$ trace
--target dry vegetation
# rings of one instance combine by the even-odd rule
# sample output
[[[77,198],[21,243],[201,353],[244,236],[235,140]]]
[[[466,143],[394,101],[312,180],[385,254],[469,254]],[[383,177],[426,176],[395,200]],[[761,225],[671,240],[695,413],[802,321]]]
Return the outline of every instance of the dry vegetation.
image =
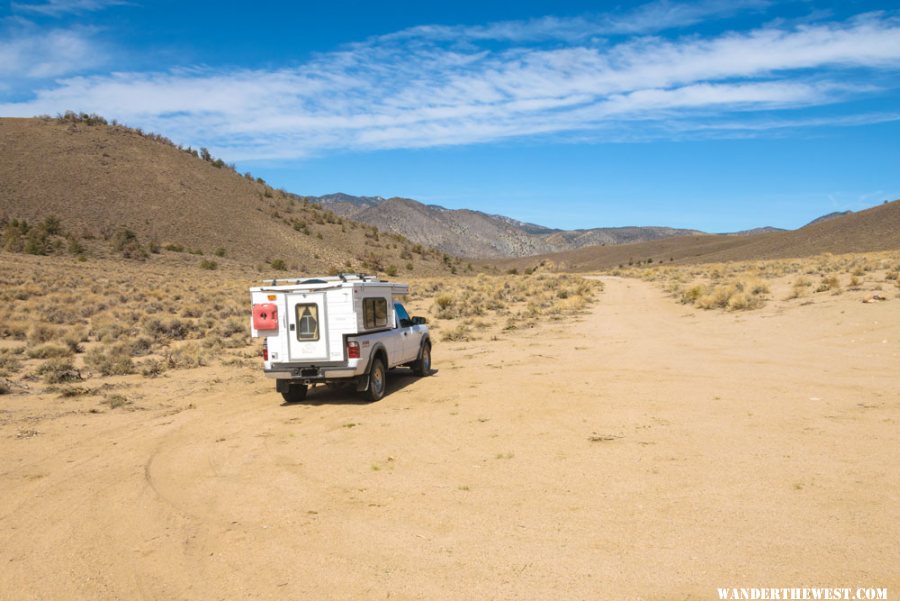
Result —
[[[169,371],[218,364],[256,369],[259,349],[248,336],[248,287],[259,278],[255,272],[227,262],[218,270],[201,269],[193,265],[103,260],[80,261],[71,257],[35,257],[1,253],[0,258],[0,298],[0,394],[23,392],[50,392],[62,397],[99,397],[108,408],[137,408],[122,391],[149,384],[148,379],[164,376]],[[429,316],[436,342],[496,337],[503,331],[535,327],[542,322],[562,319],[584,310],[602,285],[577,276],[543,274],[492,276],[476,276],[412,280],[409,310]],[[119,394],[128,402],[110,397]]]
[[[799,259],[733,262],[679,266],[671,265],[652,265],[615,269],[610,274],[636,278],[657,283],[681,303],[705,309],[719,309],[737,311],[758,309],[771,300],[810,302],[825,295],[838,295],[845,292],[857,293],[863,301],[877,301],[900,296],[900,251],[837,255],[828,254]]]
[[[473,340],[492,337],[496,338],[499,332],[531,328],[548,321],[557,321],[584,311],[593,300],[596,292],[602,290],[602,283],[574,275],[539,273],[493,275],[480,274],[473,277],[418,280],[412,288],[410,299],[412,308],[426,310],[432,319],[431,326],[438,340],[453,341]]]
[[[25,257],[4,254],[0,256],[1,307],[0,312],[0,377],[6,392],[27,391],[55,391],[61,396],[104,395],[122,381],[111,377],[154,378],[169,370],[198,367],[213,361],[249,365],[258,352],[250,343],[246,320],[246,280],[239,277],[221,277],[195,268],[103,261],[80,263],[73,259]]]

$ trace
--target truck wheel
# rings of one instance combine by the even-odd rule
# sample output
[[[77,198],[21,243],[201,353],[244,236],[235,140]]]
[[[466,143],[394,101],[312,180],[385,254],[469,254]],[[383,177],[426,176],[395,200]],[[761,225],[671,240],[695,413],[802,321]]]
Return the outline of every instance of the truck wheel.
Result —
[[[303,401],[307,395],[307,386],[304,384],[291,384],[286,392],[281,392],[285,403],[297,403]]]
[[[372,402],[381,400],[384,396],[386,388],[386,371],[382,359],[378,357],[373,359],[369,374],[369,385],[365,395],[367,399]]]
[[[419,358],[412,364],[413,371],[416,376],[422,377],[430,375],[431,371],[431,347],[430,343],[426,343],[422,348]]]

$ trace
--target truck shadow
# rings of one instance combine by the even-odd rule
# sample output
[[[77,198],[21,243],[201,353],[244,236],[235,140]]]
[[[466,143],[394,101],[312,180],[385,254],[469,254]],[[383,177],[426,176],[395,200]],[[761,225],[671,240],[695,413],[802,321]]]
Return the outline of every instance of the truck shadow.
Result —
[[[356,392],[354,385],[340,385],[318,386],[309,389],[306,400],[296,403],[289,403],[283,402],[281,406],[286,407],[308,405],[316,406],[321,405],[365,405],[371,403],[363,397],[365,393]],[[386,393],[382,401],[390,397],[390,395],[416,383],[423,378],[414,375],[412,370],[408,368],[396,368],[388,372]],[[431,374],[432,376],[438,373],[438,369],[432,369]]]

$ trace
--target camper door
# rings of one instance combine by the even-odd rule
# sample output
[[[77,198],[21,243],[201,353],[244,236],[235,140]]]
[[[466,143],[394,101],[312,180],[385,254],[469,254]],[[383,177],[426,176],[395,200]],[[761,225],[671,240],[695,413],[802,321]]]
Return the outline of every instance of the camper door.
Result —
[[[329,360],[325,295],[322,291],[312,293],[296,293],[287,295],[288,309],[289,360],[300,362],[320,361]]]

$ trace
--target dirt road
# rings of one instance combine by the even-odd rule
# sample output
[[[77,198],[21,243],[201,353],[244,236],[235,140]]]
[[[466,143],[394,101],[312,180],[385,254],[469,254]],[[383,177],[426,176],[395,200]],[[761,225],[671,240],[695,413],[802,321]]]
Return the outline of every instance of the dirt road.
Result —
[[[898,299],[872,306],[838,297],[784,311],[777,303],[752,313],[699,312],[676,304],[647,283],[605,277],[606,289],[588,316],[491,341],[436,345],[434,377],[395,377],[389,397],[369,406],[339,392],[314,391],[308,404],[285,406],[257,370],[220,367],[181,371],[141,384],[139,410],[90,413],[96,402],[29,396],[4,398],[0,418],[0,599],[716,599],[716,586],[883,586],[900,595],[900,315]]]

